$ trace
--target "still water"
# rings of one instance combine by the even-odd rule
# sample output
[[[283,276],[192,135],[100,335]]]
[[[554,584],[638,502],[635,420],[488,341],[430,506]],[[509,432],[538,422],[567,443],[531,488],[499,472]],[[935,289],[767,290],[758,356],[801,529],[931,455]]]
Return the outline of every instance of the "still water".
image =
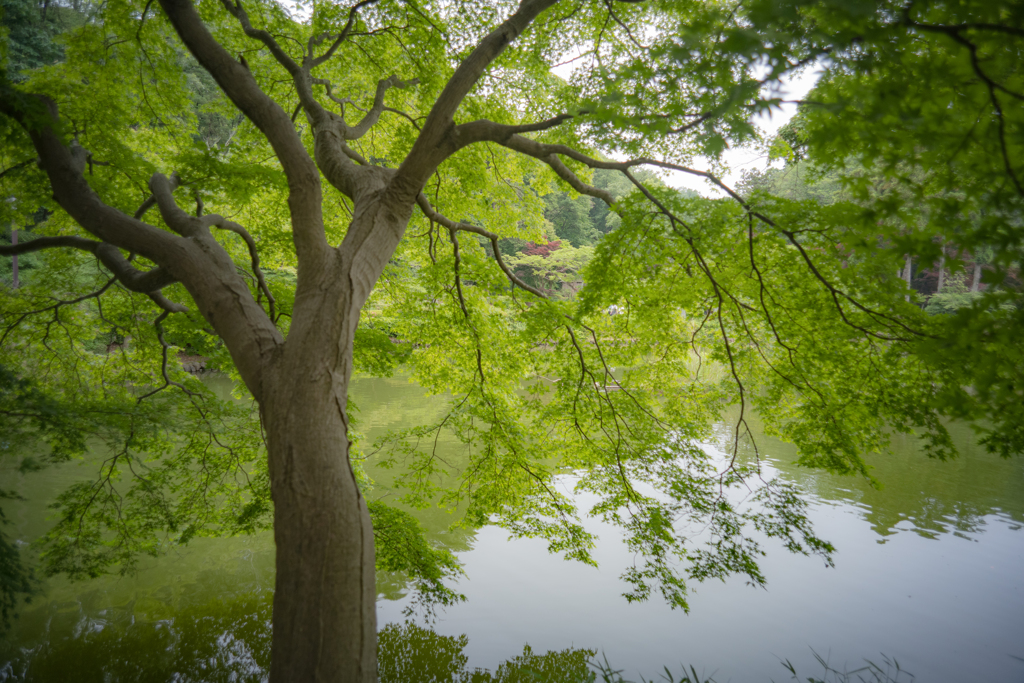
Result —
[[[510,540],[501,528],[447,531],[456,517],[438,509],[417,514],[432,536],[457,553],[468,575],[457,587],[468,600],[439,614],[432,624],[402,615],[410,600],[401,577],[379,577],[382,679],[392,681],[520,680],[522,667],[570,676],[585,669],[585,661],[592,653],[636,680],[690,665],[720,682],[790,680],[779,661],[790,660],[802,677],[823,675],[816,652],[837,668],[855,668],[884,654],[922,681],[1024,682],[1024,458],[1001,460],[974,446],[969,429],[957,431],[963,457],[949,464],[930,461],[918,452],[913,439],[897,439],[891,452],[870,461],[883,489],[872,489],[866,482],[795,468],[793,448],[762,435],[756,437],[772,468],[799,484],[813,499],[811,514],[820,535],[837,545],[835,569],[772,545],[762,565],[768,588],[754,589],[739,579],[696,586],[688,615],[658,602],[627,604],[618,576],[632,560],[615,529],[593,521],[588,527],[599,534],[598,570],[547,554],[544,541]],[[139,574],[73,583],[57,578],[28,606],[0,645],[0,681],[263,681],[269,643],[270,598],[273,585],[273,546],[269,533],[246,538],[197,539],[163,557],[143,563]],[[444,405],[404,379],[357,378],[351,391],[360,411],[359,428],[368,442],[390,430],[431,421]],[[9,536],[29,541],[46,529],[46,505],[66,484],[89,475],[83,465],[72,464],[36,475],[3,471],[4,488],[16,488],[27,502],[5,501]],[[727,450],[729,429],[722,424],[721,436],[706,447]],[[372,458],[367,468],[385,490],[390,474],[374,470]]]

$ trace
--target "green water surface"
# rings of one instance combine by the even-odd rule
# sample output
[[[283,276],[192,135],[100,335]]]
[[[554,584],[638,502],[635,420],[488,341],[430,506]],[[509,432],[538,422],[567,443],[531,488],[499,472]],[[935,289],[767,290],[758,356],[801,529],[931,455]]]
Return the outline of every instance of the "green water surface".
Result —
[[[860,479],[836,477],[795,467],[793,447],[755,434],[769,468],[798,483],[813,499],[811,515],[820,534],[838,546],[835,569],[772,545],[762,567],[769,583],[766,590],[751,588],[738,579],[696,587],[688,615],[658,602],[627,604],[619,575],[632,561],[615,529],[591,520],[587,526],[599,534],[598,570],[547,554],[544,541],[510,540],[501,528],[449,531],[456,516],[440,509],[416,513],[432,537],[457,553],[468,575],[457,587],[468,600],[439,614],[432,624],[403,615],[411,600],[402,576],[378,576],[382,681],[534,681],[528,670],[568,681],[586,671],[588,657],[606,658],[629,677],[656,677],[665,665],[678,672],[685,663],[722,681],[789,680],[779,660],[788,659],[806,676],[822,674],[815,651],[837,666],[855,667],[884,653],[923,681],[1024,682],[1024,458],[1002,460],[975,446],[969,429],[955,431],[963,456],[954,462],[933,462],[919,453],[913,438],[896,438],[891,452],[871,459],[881,491]],[[0,681],[264,681],[268,659],[274,552],[270,534],[242,538],[196,539],[160,558],[144,562],[136,576],[106,576],[83,583],[51,578],[0,643]],[[445,406],[403,378],[354,380],[352,395],[359,408],[359,428],[367,443],[387,431],[430,422]],[[47,505],[65,485],[91,475],[89,463],[72,463],[31,475],[2,470],[3,488],[15,488],[27,501],[5,501],[9,536],[28,542],[47,529]],[[730,429],[726,424],[708,449],[728,450]],[[384,491],[392,473],[375,470],[372,457],[366,467]]]

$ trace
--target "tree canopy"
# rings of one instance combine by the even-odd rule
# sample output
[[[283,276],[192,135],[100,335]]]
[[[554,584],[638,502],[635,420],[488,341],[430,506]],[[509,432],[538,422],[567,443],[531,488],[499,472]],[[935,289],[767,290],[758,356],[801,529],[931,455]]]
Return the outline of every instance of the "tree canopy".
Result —
[[[740,574],[764,584],[758,561],[770,539],[831,562],[832,547],[809,527],[799,491],[738,454],[753,410],[774,434],[797,444],[804,465],[870,477],[863,454],[884,449],[892,432],[918,433],[936,458],[956,456],[945,421],[974,420],[984,444],[1006,456],[1024,451],[1024,300],[1021,295],[1024,11],[1016,2],[795,1],[593,1],[311,3],[298,14],[271,0],[42,4],[5,1],[5,77],[0,86],[0,221],[32,230],[31,238],[0,253],[38,255],[25,287],[0,291],[0,364],[7,379],[0,401],[11,426],[48,437],[64,427],[13,408],[28,394],[65,405],[107,449],[95,479],[74,485],[57,502],[60,516],[43,549],[47,571],[90,576],[201,534],[239,533],[273,526],[278,550],[272,676],[371,680],[375,676],[374,535],[377,565],[409,571],[434,602],[459,598],[442,580],[459,571],[453,557],[423,542],[410,515],[386,502],[360,469],[346,385],[354,370],[388,374],[400,366],[451,404],[446,416],[373,445],[383,462],[400,469],[392,502],[458,507],[467,524],[499,523],[515,535],[544,536],[551,550],[588,563],[593,542],[581,514],[620,524],[638,561],[623,572],[629,600],[660,595],[686,609],[687,582]],[[770,179],[754,178],[739,192],[719,180],[726,148],[763,143],[774,157],[830,185],[829,192],[794,194]],[[977,261],[983,289],[948,316],[923,311],[907,286],[915,266],[955,274]],[[782,80],[814,67],[822,76],[780,137],[763,141],[751,119],[783,104]],[[183,369],[177,355],[200,356],[238,381],[241,402],[224,402]],[[566,241],[566,264],[527,263],[508,246]],[[702,176],[717,199],[675,190],[655,173]],[[728,413],[734,450],[719,462],[703,447]],[[445,431],[466,445],[465,457],[447,463],[428,445]],[[526,268],[578,276],[571,293],[526,276]],[[560,480],[599,501],[583,511],[555,485]],[[62,33],[50,28],[50,5],[75,18]]]

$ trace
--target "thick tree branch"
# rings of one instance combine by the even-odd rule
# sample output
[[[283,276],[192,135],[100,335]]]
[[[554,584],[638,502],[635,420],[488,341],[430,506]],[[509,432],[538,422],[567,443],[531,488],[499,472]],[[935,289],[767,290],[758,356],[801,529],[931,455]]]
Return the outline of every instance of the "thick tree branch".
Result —
[[[497,123],[486,119],[482,119],[458,125],[455,130],[460,148],[472,143],[486,140],[497,142],[501,140],[506,141],[514,135],[548,130],[576,117],[574,114],[565,113],[546,120],[530,124],[510,125]],[[578,115],[586,114],[588,112],[584,111]]]
[[[542,160],[550,166],[555,173],[578,193],[591,196],[600,199],[610,206],[614,205],[614,197],[608,192],[582,182],[557,156],[552,154]]]
[[[267,138],[284,169],[289,185],[289,203],[294,240],[300,261],[310,259],[314,262],[322,262],[328,247],[323,224],[319,172],[308,154],[287,113],[271,98],[262,91],[247,67],[235,60],[212,36],[200,18],[191,0],[160,0],[162,7],[185,45],[197,60],[214,78],[224,93],[260,130]]]
[[[184,237],[191,237],[197,235],[202,228],[202,223],[196,217],[192,216],[178,206],[173,197],[173,192],[180,182],[176,172],[169,178],[159,173],[154,173],[150,180],[149,185],[154,200],[165,223],[175,232]]]
[[[161,289],[173,283],[177,280],[164,269],[159,267],[148,271],[142,271],[134,267],[121,254],[120,250],[111,244],[103,243],[76,236],[42,237],[15,245],[0,245],[0,256],[11,256],[34,252],[52,248],[73,248],[91,252],[113,274],[117,281],[132,291],[146,294],[165,309],[169,306],[176,310],[188,310],[183,306],[170,302],[159,293]]]
[[[51,248],[74,248],[92,252],[101,243],[86,238],[74,236],[55,236],[51,237],[39,237],[26,242],[20,242],[16,245],[0,245],[0,256],[12,256],[35,252]]]
[[[715,185],[732,198],[746,207],[746,201],[733,190],[723,183],[713,174],[672,163],[644,157],[620,162],[601,160],[593,158],[565,145],[541,143],[519,135],[513,135],[508,137],[500,136],[489,140],[513,150],[534,157],[552,166],[551,158],[564,155],[593,169],[614,170],[625,172],[634,167],[648,165],[701,177]],[[551,167],[561,176],[562,175],[556,167]],[[596,195],[577,189],[581,193]]]
[[[189,309],[183,305],[173,302],[168,299],[160,292],[149,292],[147,295],[155,304],[168,313],[183,313],[188,312]]]
[[[459,66],[448,82],[429,113],[419,136],[391,182],[390,190],[398,201],[412,200],[416,197],[439,164],[455,151],[452,136],[454,125],[454,115],[464,99],[490,65],[543,11],[556,4],[558,0],[523,0],[515,13],[493,31],[483,38],[474,50]]]
[[[65,145],[59,133],[62,127],[56,106],[49,98],[23,93],[6,85],[0,88],[0,112],[17,121],[28,134],[38,154],[41,168],[48,176],[55,200],[78,224],[101,240],[158,262],[160,257],[173,248],[176,237],[164,231],[133,218],[104,203],[89,186],[83,174],[89,153],[76,143]]]
[[[96,244],[93,252],[96,256],[111,273],[117,277],[119,282],[132,291],[149,294],[155,292],[177,281],[165,268],[158,267],[148,271],[141,271],[130,264],[117,247],[106,243]]]
[[[377,85],[374,102],[372,106],[359,123],[346,129],[345,134],[346,140],[355,140],[363,136],[379,119],[380,115],[384,110],[384,96],[389,88],[407,88],[418,84],[420,80],[416,78],[406,81],[399,79],[395,74],[388,78],[379,80]]]
[[[512,129],[521,128],[517,126],[504,126],[487,121],[477,121],[466,125],[472,126],[471,133],[475,141],[489,140],[513,150],[541,160],[545,163],[563,180],[579,193],[600,199],[610,206],[614,204],[614,197],[608,192],[582,182],[559,158],[560,153],[593,168],[603,168],[621,170],[650,160],[630,162],[602,162],[582,154],[566,146],[544,144],[511,132]],[[565,121],[570,115],[563,115],[544,123]]]
[[[182,310],[159,294],[159,289],[179,280],[185,285],[203,316],[224,340],[248,388],[258,399],[262,394],[263,360],[283,342],[280,334],[239,277],[229,256],[195,217],[189,216],[173,203],[170,180],[157,175],[152,187],[154,194],[135,214],[141,216],[149,206],[163,202],[164,217],[171,226],[183,216],[198,227],[187,240],[127,215],[105,204],[92,190],[83,176],[89,153],[76,143],[64,144],[56,105],[50,99],[21,92],[0,82],[0,113],[11,117],[25,129],[39,154],[41,168],[47,175],[56,201],[81,227],[102,241],[94,246],[85,241],[63,245],[91,250],[127,289],[147,294],[166,311]],[[193,39],[194,54],[203,55],[208,70],[226,79],[237,66],[248,78],[253,90],[247,90],[244,82],[232,82],[227,86],[245,106],[252,105],[253,115],[271,128],[279,123],[272,109],[283,115],[288,134],[296,138],[298,153],[288,147],[287,140],[279,146],[279,158],[288,169],[308,170],[310,183],[293,174],[288,177],[293,190],[289,197],[297,251],[309,270],[324,272],[325,258],[318,264],[315,257],[329,255],[321,218],[319,173],[294,133],[286,115],[256,87],[248,71],[236,63],[211,38],[186,0],[167,0],[185,33]],[[119,250],[142,256],[159,266],[147,273],[134,268]],[[198,37],[188,32],[198,23]],[[315,280],[305,286],[317,287]],[[294,152],[285,164],[288,151]]]
[[[151,194],[139,207],[133,215],[136,220],[141,220],[144,215],[154,206],[156,205],[156,198]]]
[[[361,137],[375,125],[383,111],[394,111],[405,116],[419,129],[415,121],[407,115],[384,105],[384,94],[392,87],[409,87],[418,83],[419,79],[403,81],[394,75],[378,82],[374,103],[369,110],[362,110],[349,99],[335,96],[330,80],[318,78],[307,79],[309,83],[324,86],[330,99],[341,107],[340,115],[332,113],[315,101],[311,106],[302,105],[314,128],[316,163],[331,185],[350,198],[355,199],[357,194],[366,189],[367,170],[358,167],[372,165],[348,146],[347,142]],[[365,112],[359,124],[349,127],[344,118],[346,106]],[[307,81],[300,79],[296,81],[296,88],[304,88]]]
[[[272,321],[276,321],[276,301],[269,289],[260,265],[259,257],[255,241],[244,227],[217,214],[210,214],[202,218],[204,225],[215,227],[233,232],[241,237],[245,241],[250,255],[252,272],[256,278],[261,295],[266,297],[268,302],[269,316]],[[261,303],[257,297],[257,303]]]
[[[333,186],[349,197],[354,197],[360,184],[356,180],[357,168],[349,159],[343,148],[347,127],[343,119],[329,111],[318,102],[313,93],[312,85],[322,80],[312,78],[311,71],[318,62],[311,59],[312,50],[325,36],[319,36],[310,39],[310,53],[304,57],[302,65],[297,64],[279,45],[270,33],[252,26],[247,14],[239,3],[228,0],[221,0],[226,9],[238,20],[246,35],[263,43],[291,76],[301,109],[305,112],[313,127],[315,140],[314,154],[318,168]],[[289,117],[288,135],[301,146],[301,142],[291,125],[294,117]],[[329,53],[333,54],[333,50],[343,41],[351,27],[349,25],[339,36]],[[355,10],[367,3],[363,2],[350,12],[350,23],[354,20]],[[245,67],[245,70],[253,88],[260,90]],[[240,109],[252,119],[248,111],[236,102]],[[273,145],[275,140],[260,126]],[[286,165],[285,170],[290,182],[292,177]],[[317,184],[317,204],[319,208],[319,184]],[[343,102],[329,94],[334,101]],[[273,101],[260,91],[264,98]],[[176,0],[183,3],[191,0]],[[275,149],[280,157],[276,144]]]

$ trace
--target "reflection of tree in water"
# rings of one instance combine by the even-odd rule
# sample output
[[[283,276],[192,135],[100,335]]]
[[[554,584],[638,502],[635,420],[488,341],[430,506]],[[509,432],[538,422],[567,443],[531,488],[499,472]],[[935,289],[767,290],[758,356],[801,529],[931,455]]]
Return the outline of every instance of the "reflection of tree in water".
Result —
[[[586,680],[589,672],[588,660],[595,655],[595,651],[574,648],[537,655],[526,645],[522,654],[503,663],[493,672],[466,668],[468,657],[462,652],[468,643],[468,636],[443,636],[407,621],[404,625],[390,624],[379,632],[379,666],[381,683],[524,683],[538,681],[555,681],[569,683]]]
[[[134,613],[131,604],[124,610],[105,610],[94,616],[80,611],[78,619],[50,619],[42,639],[35,643],[3,643],[0,651],[0,681],[104,683],[129,683],[170,680],[179,683],[259,682],[267,680],[270,657],[272,594],[266,591],[227,601],[217,601],[176,611],[173,618],[147,620]],[[526,645],[523,654],[503,663],[493,672],[467,669],[468,657],[462,652],[468,643],[468,636],[444,636],[414,624],[390,624],[379,633],[380,683],[532,683],[539,680],[569,683],[585,680],[593,650],[571,649],[537,655]]]
[[[412,513],[422,526],[425,539],[433,545],[442,547],[453,553],[471,551],[476,534],[476,529],[464,527],[448,527],[458,518],[447,512],[436,508],[424,510],[403,508]],[[376,586],[378,599],[397,601],[403,599],[416,590],[413,580],[404,572],[391,572],[378,568],[376,575]],[[455,582],[445,579],[446,585],[457,590]]]
[[[380,454],[372,448],[375,439],[413,426],[434,424],[442,419],[448,407],[446,401],[430,396],[419,386],[410,382],[406,376],[387,378],[356,377],[350,387],[351,399],[358,407],[356,426],[363,451],[371,454],[363,463],[364,470],[373,483],[366,497],[412,514],[423,528],[425,538],[429,543],[441,546],[454,554],[471,550],[476,533],[475,529],[457,525],[463,516],[460,511],[443,509],[439,507],[414,507],[402,504],[403,489],[393,487],[395,477],[404,473],[403,467],[383,468],[379,466]],[[434,473],[435,482],[441,490],[458,485],[457,474],[469,464],[469,453],[463,443],[449,434],[441,434],[437,440],[427,439],[421,444],[424,449],[434,449],[447,472]],[[377,598],[395,601],[405,598],[415,588],[406,573],[377,570]]]
[[[900,522],[909,521],[918,535],[930,538],[946,533],[969,534],[983,530],[987,517],[997,515],[1018,525],[1024,523],[1024,458],[1004,459],[989,453],[975,443],[974,436],[967,425],[950,425],[949,429],[960,452],[960,458],[944,462],[929,458],[922,451],[915,436],[894,435],[888,452],[864,457],[881,488],[874,488],[868,480],[854,476],[840,476],[796,466],[797,454],[794,446],[760,433],[759,425],[750,420],[760,453],[787,478],[798,483],[804,490],[823,500],[857,504],[876,533],[887,536],[897,533]],[[724,428],[716,434],[715,446],[726,452],[731,452],[733,431]],[[752,461],[755,453],[748,439],[741,439],[739,451],[742,459]]]
[[[181,683],[213,683],[223,681],[254,682],[266,680],[270,656],[270,623],[272,596],[268,591],[225,601],[212,601],[204,605],[176,610],[173,618],[148,620],[139,616],[131,603],[123,609],[105,609],[96,614],[79,613],[78,619],[50,618],[39,642],[33,644],[5,645],[0,652],[0,660],[9,660],[6,672],[8,680],[37,682],[120,683],[174,680]],[[60,610],[63,605],[54,605],[53,610]]]

